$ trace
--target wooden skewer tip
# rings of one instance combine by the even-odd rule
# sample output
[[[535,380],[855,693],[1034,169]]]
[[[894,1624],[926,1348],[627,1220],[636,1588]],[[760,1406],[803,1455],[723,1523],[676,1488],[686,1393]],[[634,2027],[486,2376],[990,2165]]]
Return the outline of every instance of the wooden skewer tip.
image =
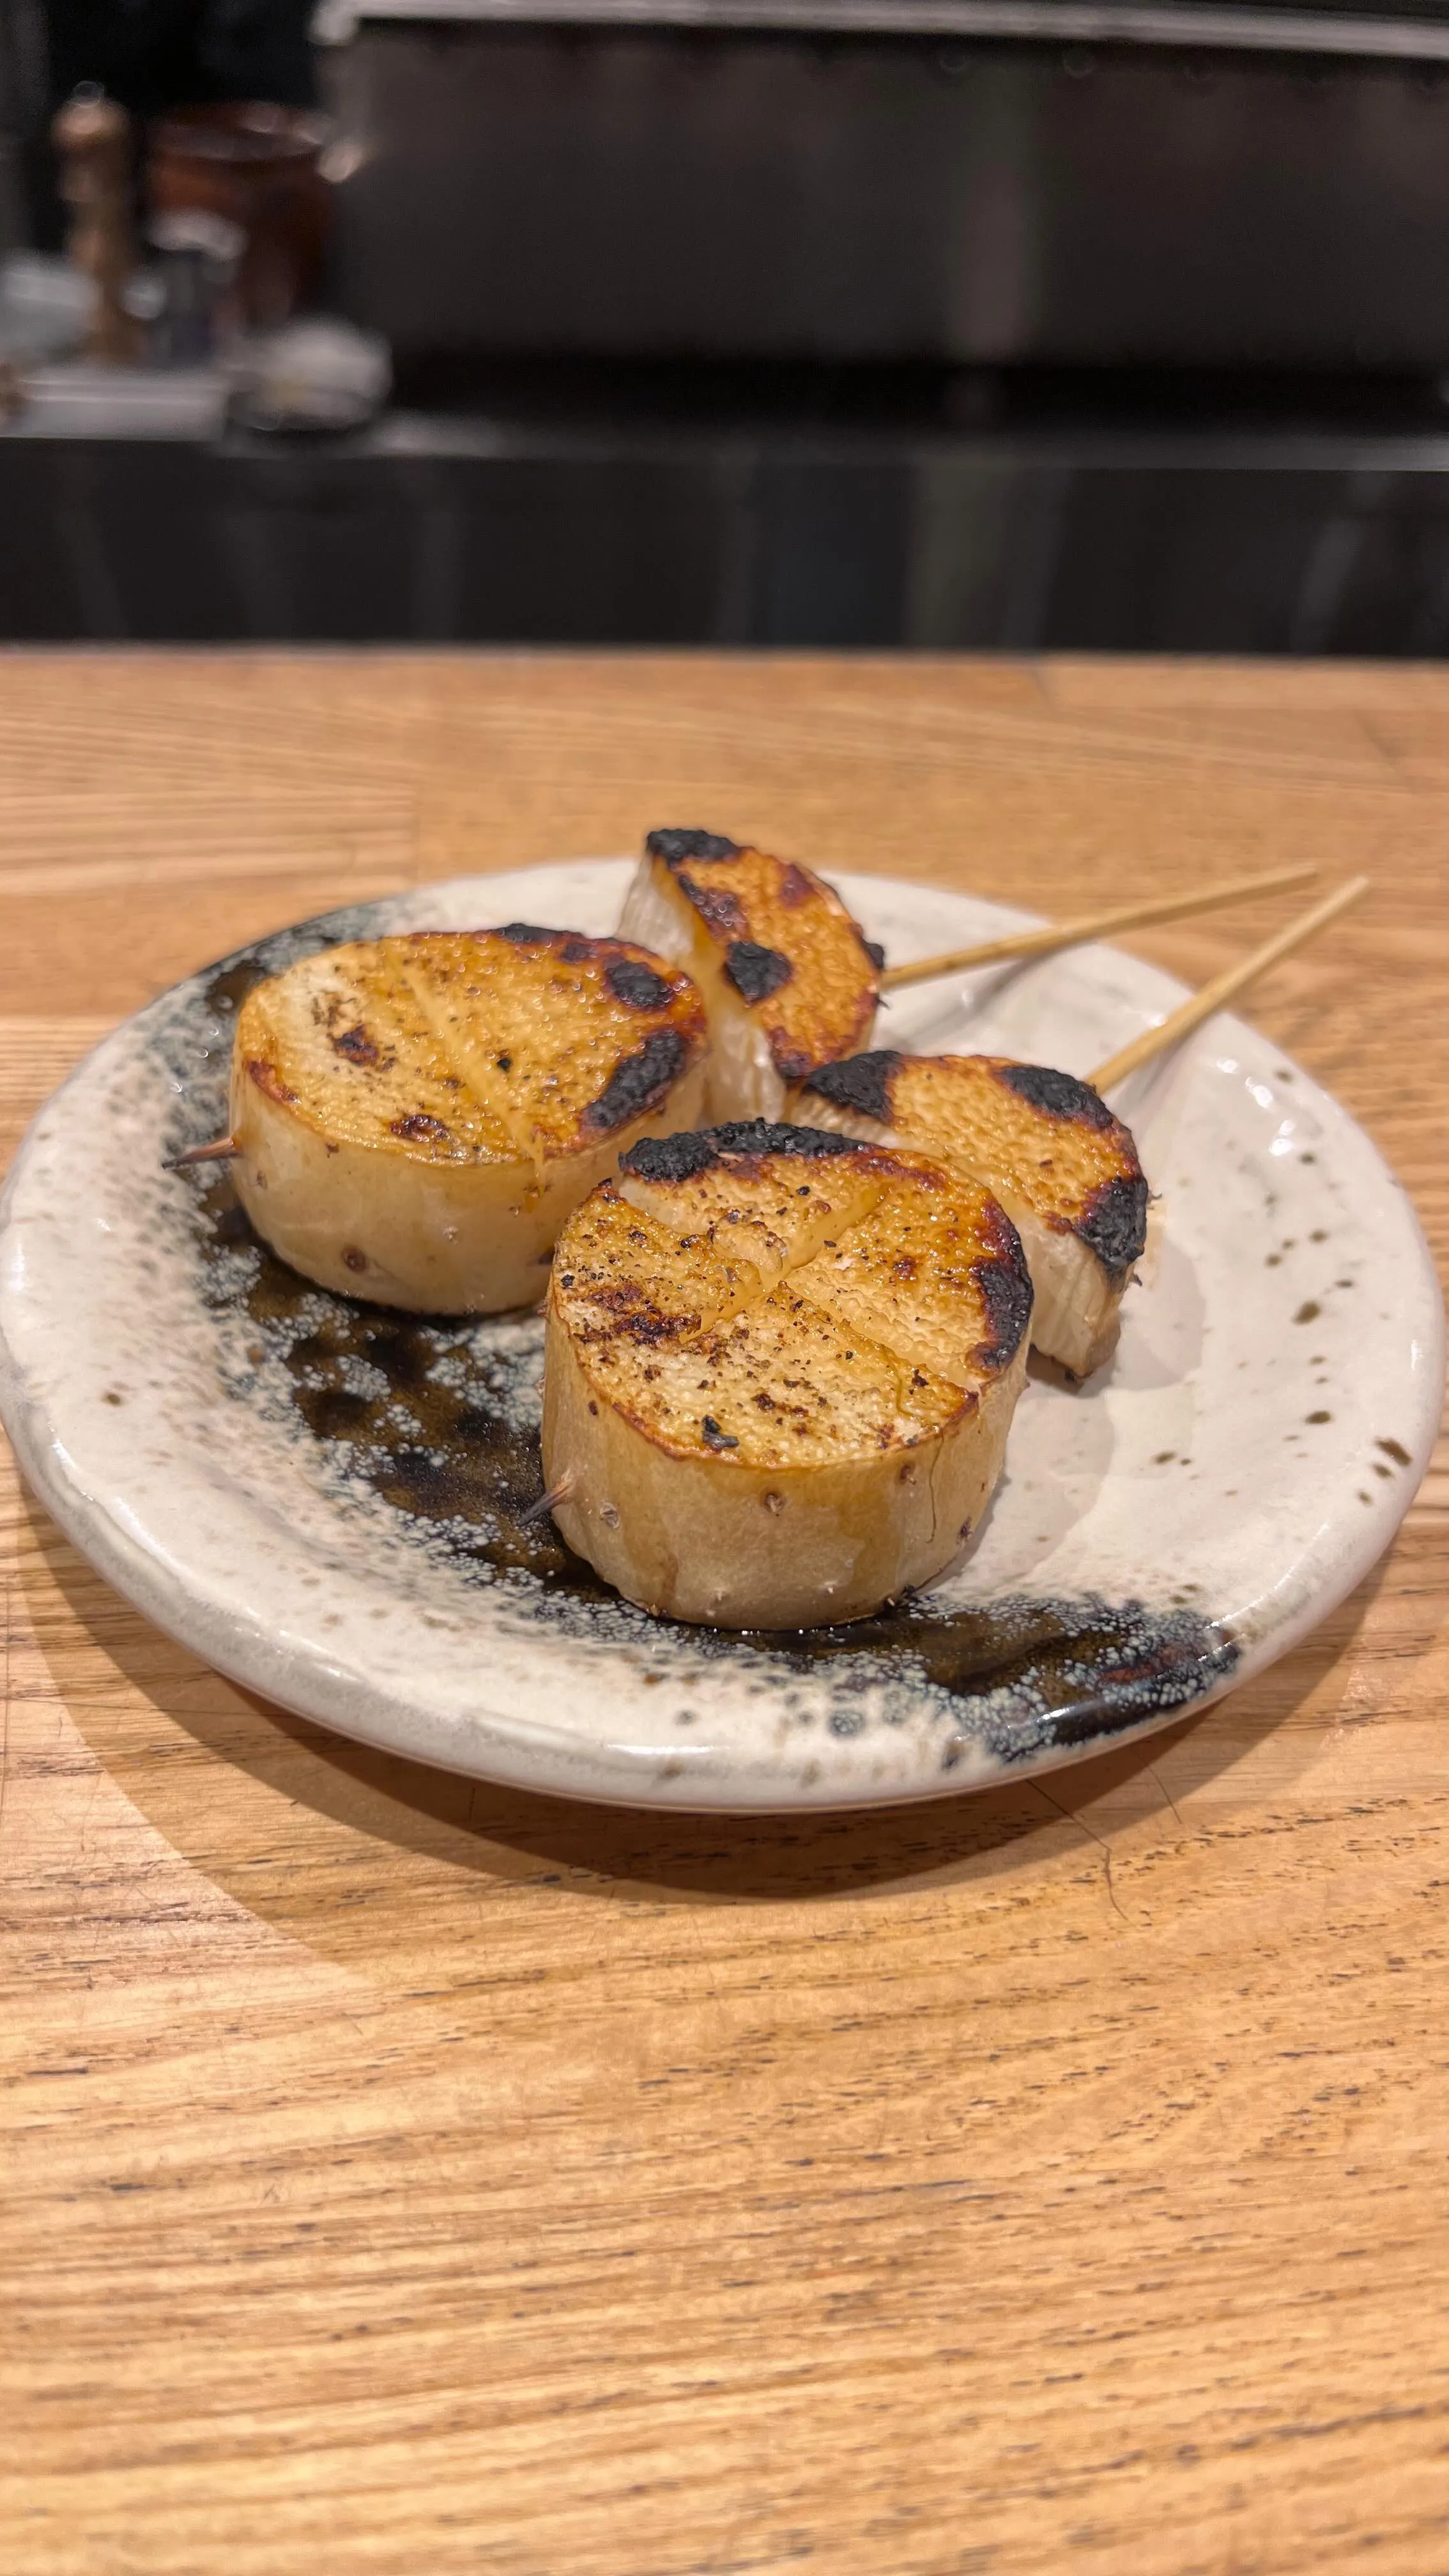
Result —
[[[547,1517],[559,1503],[567,1501],[573,1494],[576,1480],[571,1473],[566,1473],[555,1485],[538,1498],[536,1502],[518,1515],[517,1526],[528,1527]]]
[[[178,1171],[197,1165],[229,1159],[240,1150],[235,1138],[227,1135],[204,1144],[187,1149],[166,1163],[167,1170]]]

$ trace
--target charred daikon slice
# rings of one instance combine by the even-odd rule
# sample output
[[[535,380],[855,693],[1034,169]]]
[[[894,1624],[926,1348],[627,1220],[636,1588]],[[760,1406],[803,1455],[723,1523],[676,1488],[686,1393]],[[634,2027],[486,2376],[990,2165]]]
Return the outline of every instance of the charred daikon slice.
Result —
[[[310,1279],[356,1296],[429,1313],[490,1313],[538,1300],[558,1228],[631,1143],[698,1113],[707,1033],[701,997],[687,976],[633,944],[514,924],[496,932],[422,932],[333,947],[253,989],[238,1015],[230,1103],[236,1187],[256,1229],[279,1255]]]
[[[702,830],[667,829],[651,832],[624,906],[620,931],[689,969],[704,996],[710,1022],[711,1058],[706,1077],[706,1114],[711,1120],[781,1116],[787,1088],[815,1067],[869,1045],[877,1005],[881,962],[838,895],[809,869]]]
[[[792,1114],[828,1130],[928,1154],[983,1183],[1008,1211],[1022,1239],[1036,1292],[1031,1335],[1035,1346],[1079,1379],[1102,1364],[1116,1346],[1123,1293],[1144,1248],[1149,1191],[1131,1134],[1087,1084],[1055,1070],[992,1056],[917,1057],[879,1050],[813,1072],[792,1098]]]
[[[984,1189],[920,1157],[852,1145],[840,1137],[760,1121],[641,1143],[575,1213],[560,1237],[547,1308],[543,1451],[559,1531],[616,1588],[651,1611],[711,1625],[773,1629],[857,1619],[943,1571],[977,1528],[998,1475],[1024,1369],[1032,1289],[1012,1223]]]

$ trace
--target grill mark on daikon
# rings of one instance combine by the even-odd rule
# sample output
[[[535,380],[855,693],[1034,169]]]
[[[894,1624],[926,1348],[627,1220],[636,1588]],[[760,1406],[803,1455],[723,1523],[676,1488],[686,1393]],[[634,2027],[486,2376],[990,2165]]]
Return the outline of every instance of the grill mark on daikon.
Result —
[[[421,963],[408,960],[401,964],[400,973],[447,1072],[463,1088],[483,1134],[477,1141],[496,1151],[511,1151],[531,1165],[536,1180],[542,1177],[543,1154],[531,1118],[519,1107],[496,1063],[496,1043],[491,1036],[474,1041],[461,1030],[459,1013],[444,1000]]]

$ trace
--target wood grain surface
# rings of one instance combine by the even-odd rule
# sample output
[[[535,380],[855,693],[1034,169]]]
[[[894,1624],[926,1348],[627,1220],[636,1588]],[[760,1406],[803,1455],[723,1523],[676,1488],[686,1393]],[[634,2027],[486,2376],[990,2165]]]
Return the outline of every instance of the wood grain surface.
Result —
[[[481,1787],[352,1748],[233,1689],[148,1627],[79,1561],[11,1478],[4,1490],[5,1742],[1,1816],[0,2561],[15,2576],[335,2576],[356,2569],[412,2576],[708,2576],[777,2569],[981,2576],[1079,2566],[1163,2576],[1449,2568],[1449,1598],[1449,1474],[1441,1456],[1390,1558],[1304,1648],[1196,1723],[1037,1785],[867,1817],[748,1824],[596,1811]],[[206,958],[305,912],[435,875],[632,846],[651,822],[705,822],[831,866],[884,868],[1057,911],[1302,858],[1375,880],[1365,906],[1260,987],[1254,1014],[1365,1120],[1449,1252],[1449,672],[1147,663],[127,654],[0,659],[0,1148],[99,1032]],[[1129,944],[1200,981],[1280,913],[1142,932]]]

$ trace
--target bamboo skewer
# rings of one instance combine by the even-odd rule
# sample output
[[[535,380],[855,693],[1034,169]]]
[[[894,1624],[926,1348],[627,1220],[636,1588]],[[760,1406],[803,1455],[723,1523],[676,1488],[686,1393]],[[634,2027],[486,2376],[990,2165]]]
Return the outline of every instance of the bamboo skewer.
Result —
[[[179,1171],[201,1164],[228,1159],[234,1156],[239,1149],[233,1137],[229,1134],[212,1141],[185,1150],[170,1161],[166,1168]]]
[[[1150,900],[1012,935],[999,940],[885,969],[880,978],[881,991],[894,990],[945,974],[1033,955],[1045,955],[1119,931],[1249,900],[1307,882],[1318,873],[1312,866],[1297,867],[1229,880],[1190,895]],[[1301,945],[1364,893],[1367,878],[1351,880],[1236,966],[1223,972],[1160,1025],[1144,1032],[1090,1077],[1098,1091],[1117,1083],[1193,1029],[1277,961]],[[229,1134],[186,1150],[167,1166],[176,1171],[234,1156],[239,1147]],[[541,1513],[552,1497],[536,1508]]]
[[[1370,881],[1361,875],[1344,883],[1312,909],[1291,922],[1243,960],[1219,974],[1155,1027],[1149,1028],[1097,1068],[1088,1079],[1096,1090],[1103,1093],[1183,1038],[1283,958],[1304,945],[1363,895]]]
[[[1030,956],[1045,955],[1116,932],[1253,899],[1307,883],[1318,873],[1311,865],[1236,878],[1185,896],[1151,899],[1009,935],[993,941],[888,967],[880,975],[880,990],[889,993],[936,977]]]

